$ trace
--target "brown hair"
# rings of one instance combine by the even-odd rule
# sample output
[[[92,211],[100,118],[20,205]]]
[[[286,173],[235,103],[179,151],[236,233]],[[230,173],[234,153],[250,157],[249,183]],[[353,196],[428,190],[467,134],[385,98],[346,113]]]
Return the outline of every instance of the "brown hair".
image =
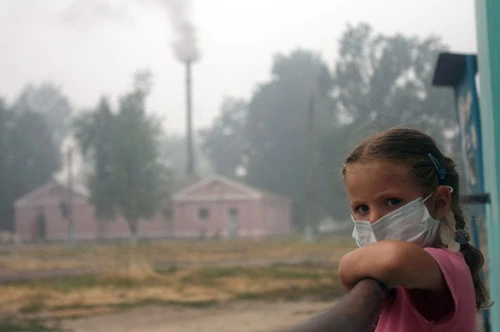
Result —
[[[342,173],[345,178],[346,172],[346,166],[353,163],[362,162],[386,161],[401,164],[409,167],[411,174],[416,182],[423,190],[425,195],[429,195],[440,185],[452,186],[453,190],[451,197],[451,211],[454,217],[456,231],[454,240],[458,242],[460,234],[467,236],[467,242],[460,245],[460,250],[471,272],[476,298],[476,309],[483,309],[491,306],[488,292],[479,274],[484,262],[484,257],[482,252],[469,243],[468,234],[465,230],[466,224],[459,200],[459,175],[453,160],[443,155],[432,138],[428,135],[416,130],[403,128],[393,128],[373,135],[366,139],[347,157]],[[445,168],[447,177],[443,180],[439,180],[438,170],[428,154],[430,153],[439,164]]]

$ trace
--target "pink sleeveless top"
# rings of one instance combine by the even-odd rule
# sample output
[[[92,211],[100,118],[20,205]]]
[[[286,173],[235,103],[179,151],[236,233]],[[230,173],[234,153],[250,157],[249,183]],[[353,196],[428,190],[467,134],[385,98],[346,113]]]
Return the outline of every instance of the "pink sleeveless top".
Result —
[[[411,303],[405,290],[401,287],[398,288],[394,300],[389,303],[384,307],[375,331],[378,332],[446,332],[476,332],[476,321],[475,294],[471,274],[461,253],[451,251],[447,249],[427,248],[423,248],[430,254],[431,254],[439,266],[452,295],[454,302],[454,308],[447,316],[438,321],[429,321],[418,312]]]

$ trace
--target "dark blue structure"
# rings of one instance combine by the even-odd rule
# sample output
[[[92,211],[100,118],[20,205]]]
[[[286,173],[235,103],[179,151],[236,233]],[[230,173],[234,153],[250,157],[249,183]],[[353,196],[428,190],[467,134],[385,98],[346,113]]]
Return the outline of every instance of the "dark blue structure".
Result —
[[[458,123],[460,127],[460,136],[462,156],[462,161],[464,166],[466,185],[462,190],[461,194],[465,196],[465,203],[470,203],[472,239],[475,247],[480,248],[478,223],[485,224],[486,210],[485,204],[489,202],[489,195],[485,192],[483,167],[482,135],[479,100],[476,83],[477,65],[477,56],[469,54],[440,53],[433,80],[433,85],[438,86],[452,87],[454,91]],[[489,311],[483,311],[484,328],[486,332],[491,332]],[[482,272],[480,277],[484,278]]]

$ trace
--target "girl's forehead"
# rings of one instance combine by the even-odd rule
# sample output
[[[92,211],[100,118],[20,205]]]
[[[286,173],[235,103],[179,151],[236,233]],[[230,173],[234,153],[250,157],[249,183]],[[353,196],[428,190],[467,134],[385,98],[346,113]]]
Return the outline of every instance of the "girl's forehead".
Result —
[[[412,175],[408,167],[402,164],[386,162],[373,162],[371,163],[355,163],[346,165],[345,180],[348,191],[357,190],[364,190],[368,187],[377,190],[388,189],[388,187],[413,186],[416,185]]]
[[[410,178],[411,174],[410,170],[408,166],[401,163],[385,161],[373,161],[371,162],[359,162],[347,164],[345,167],[346,171],[346,176],[350,173],[357,173],[355,174],[370,172],[374,172],[378,175],[395,175]]]

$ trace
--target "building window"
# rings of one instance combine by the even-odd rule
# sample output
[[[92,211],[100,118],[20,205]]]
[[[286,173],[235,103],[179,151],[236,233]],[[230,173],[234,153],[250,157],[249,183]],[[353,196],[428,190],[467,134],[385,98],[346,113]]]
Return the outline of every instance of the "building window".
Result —
[[[230,208],[229,211],[229,215],[232,217],[237,217],[239,214],[239,210],[236,208]]]
[[[165,220],[171,220],[173,216],[173,212],[171,206],[165,206],[167,207],[163,207],[162,212],[163,216]]]
[[[200,208],[198,211],[198,218],[200,221],[207,220],[208,220],[210,216],[210,212],[208,208]]]

